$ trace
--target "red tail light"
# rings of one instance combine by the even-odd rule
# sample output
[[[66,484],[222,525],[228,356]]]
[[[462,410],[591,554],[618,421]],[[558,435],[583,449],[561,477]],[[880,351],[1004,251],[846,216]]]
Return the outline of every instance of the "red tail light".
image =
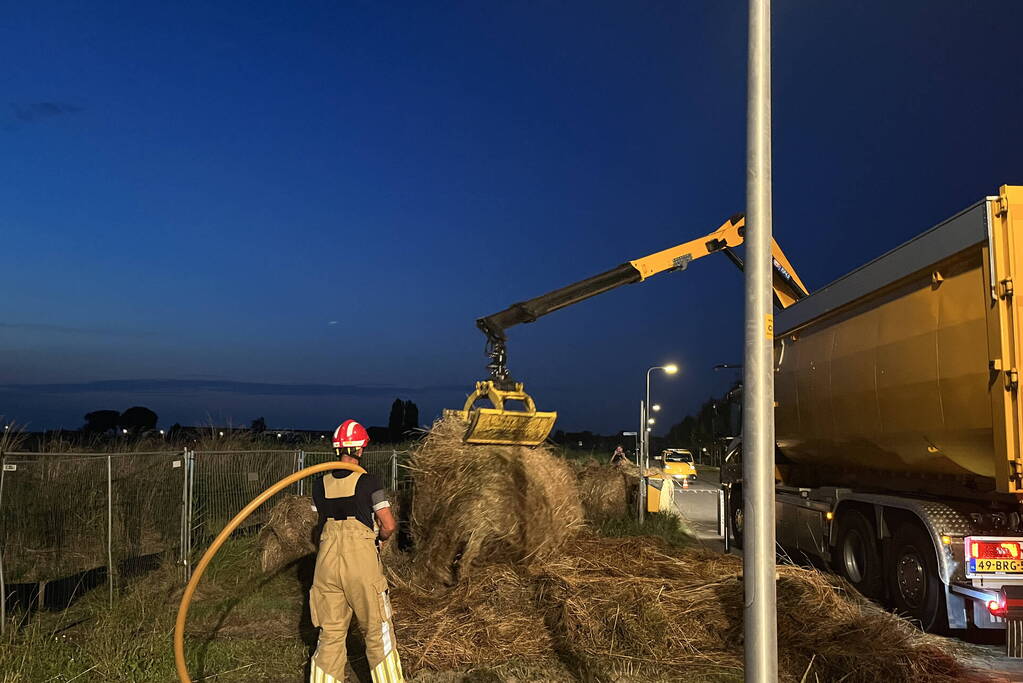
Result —
[[[995,540],[991,541],[975,540],[970,543],[970,557],[976,559],[1019,559],[1023,558],[1023,545],[1017,541],[1011,541]]]
[[[1007,607],[1004,595],[1003,595],[997,600],[991,600],[987,602],[987,608],[992,616],[999,617],[1005,617],[1007,613]]]

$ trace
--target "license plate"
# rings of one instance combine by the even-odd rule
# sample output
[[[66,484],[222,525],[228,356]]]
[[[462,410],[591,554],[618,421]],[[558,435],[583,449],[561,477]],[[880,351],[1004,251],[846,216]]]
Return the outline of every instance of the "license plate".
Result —
[[[1000,573],[1023,574],[1023,559],[974,559],[970,558],[970,573]]]

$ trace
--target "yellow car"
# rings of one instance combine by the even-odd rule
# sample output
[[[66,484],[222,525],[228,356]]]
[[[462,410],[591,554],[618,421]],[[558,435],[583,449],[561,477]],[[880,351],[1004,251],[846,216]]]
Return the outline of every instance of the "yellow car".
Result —
[[[663,451],[659,459],[662,461],[662,471],[665,476],[669,476],[673,479],[688,479],[693,482],[696,478],[697,474],[692,454],[689,450],[683,449],[668,449]]]

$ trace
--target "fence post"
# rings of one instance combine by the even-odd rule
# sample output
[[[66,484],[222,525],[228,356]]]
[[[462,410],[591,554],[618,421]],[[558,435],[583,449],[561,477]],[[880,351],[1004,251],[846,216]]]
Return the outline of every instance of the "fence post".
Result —
[[[304,450],[298,450],[298,456],[297,467],[296,471],[300,471],[305,468],[305,454]],[[298,495],[300,496],[304,495],[304,478],[297,481],[298,491]]]
[[[185,574],[186,581],[191,579],[192,524],[193,525],[194,491],[195,451],[186,449],[185,452],[187,491],[186,520]]]
[[[5,539],[5,543],[0,543],[0,636],[4,635],[6,624],[6,601],[7,597],[4,577],[3,562],[3,551],[6,541],[6,524],[4,525]],[[4,476],[6,469],[6,456],[0,454],[0,511],[2,511],[3,489]]]
[[[397,491],[397,487],[398,467],[397,463],[398,457],[398,452],[392,447],[391,468],[391,490],[395,492]]]
[[[114,589],[114,570],[112,550],[112,456],[108,454],[107,459],[107,500],[108,504],[107,519],[107,535],[108,569],[109,603],[111,608],[113,607]]]
[[[188,525],[187,516],[189,500],[188,495],[188,474],[187,447],[182,450],[181,463],[181,467],[183,475],[182,484],[182,495],[180,503],[179,544],[179,564],[182,574],[186,573],[185,569],[187,562],[187,545]]]

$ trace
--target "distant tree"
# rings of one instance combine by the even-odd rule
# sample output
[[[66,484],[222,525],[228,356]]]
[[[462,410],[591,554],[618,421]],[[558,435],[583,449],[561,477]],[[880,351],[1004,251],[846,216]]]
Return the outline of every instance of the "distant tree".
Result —
[[[267,427],[265,419],[263,417],[259,417],[252,421],[250,430],[257,434],[261,434],[266,431]]]
[[[182,432],[183,428],[179,423],[175,423],[169,428],[167,436],[169,440],[175,440],[180,437]]]
[[[113,410],[99,410],[88,413],[84,416],[86,422],[81,431],[94,434],[101,434],[116,429],[119,423],[121,415],[119,411]]]
[[[126,429],[132,432],[140,432],[155,429],[158,419],[157,414],[148,408],[140,406],[136,406],[128,409],[121,414],[118,424],[121,428]]]
[[[403,429],[404,423],[405,403],[400,398],[396,398],[392,405],[388,422],[388,426],[389,440],[392,442],[399,441]]]
[[[720,398],[711,398],[704,402],[695,415],[688,415],[680,422],[672,426],[668,434],[668,439],[675,445],[688,448],[694,451],[727,436],[734,436],[739,427],[738,422],[741,400],[741,396],[736,385]]]
[[[405,403],[403,425],[404,436],[408,436],[419,428],[419,410],[417,405],[410,400]]]

